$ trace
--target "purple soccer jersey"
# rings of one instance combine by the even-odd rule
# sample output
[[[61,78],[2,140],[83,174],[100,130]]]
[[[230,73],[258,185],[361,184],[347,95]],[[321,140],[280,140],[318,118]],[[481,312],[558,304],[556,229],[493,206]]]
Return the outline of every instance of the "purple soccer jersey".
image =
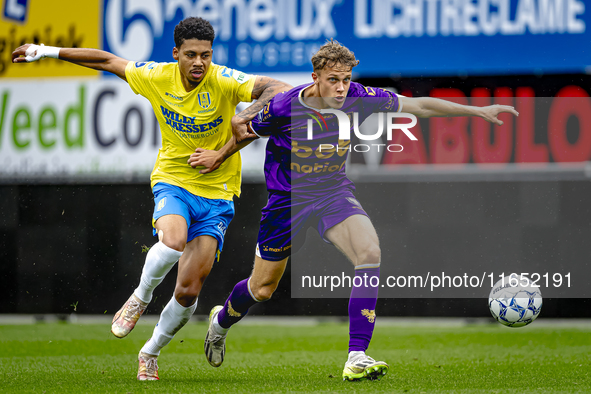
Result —
[[[302,99],[303,90],[310,85],[303,85],[276,96],[259,113],[251,123],[253,130],[261,136],[270,136],[266,148],[265,175],[269,197],[268,204],[263,210],[258,239],[258,253],[265,260],[277,261],[297,252],[302,245],[307,227],[316,227],[322,238],[328,229],[353,215],[367,215],[353,194],[354,186],[345,174],[345,163],[349,152],[350,140],[339,140],[339,128],[337,116],[326,110],[317,110],[306,105]],[[400,111],[397,95],[381,89],[371,88],[352,82],[347,97],[340,110],[350,118],[356,113],[360,123],[373,113]]]
[[[345,164],[350,148],[350,140],[339,140],[339,129],[337,116],[327,110],[311,108],[303,102],[303,92],[309,85],[301,85],[289,91],[276,95],[251,122],[252,129],[260,136],[268,136],[264,169],[268,192],[287,193],[293,192],[314,195],[330,193],[337,188],[348,186],[353,187],[345,172]],[[352,81],[344,105],[339,109],[352,119],[354,113],[359,115],[359,125],[374,112],[396,112],[400,110],[399,98],[393,93],[377,88],[366,87]],[[352,132],[354,122],[350,122]],[[312,138],[308,138],[311,130]],[[308,130],[310,124],[312,129]]]

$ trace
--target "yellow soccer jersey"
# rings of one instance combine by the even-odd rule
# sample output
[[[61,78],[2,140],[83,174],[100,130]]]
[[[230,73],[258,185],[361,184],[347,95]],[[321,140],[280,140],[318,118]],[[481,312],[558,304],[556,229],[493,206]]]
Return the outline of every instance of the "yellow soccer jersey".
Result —
[[[162,147],[159,152],[151,177],[151,187],[160,181],[181,187],[194,194],[205,198],[231,200],[234,194],[240,196],[241,174],[241,158],[239,152],[227,159],[217,170],[207,174],[199,174],[200,167],[194,169],[187,164],[190,155],[198,148],[218,151],[232,138],[231,119],[239,102],[250,102],[256,76],[247,74],[211,63],[204,78],[198,86],[190,92],[186,92],[182,84],[179,69],[177,63],[129,62],[125,71],[127,81],[134,92],[147,98],[150,102],[159,123],[162,137]]]

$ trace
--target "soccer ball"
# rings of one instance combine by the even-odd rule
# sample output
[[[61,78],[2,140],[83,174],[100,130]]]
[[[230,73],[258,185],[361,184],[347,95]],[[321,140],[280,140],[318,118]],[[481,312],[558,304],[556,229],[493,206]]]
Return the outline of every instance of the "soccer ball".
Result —
[[[538,287],[534,287],[534,283],[526,277],[520,277],[514,273],[498,281],[493,287],[489,296],[489,308],[492,315],[499,323],[509,327],[522,327],[527,325],[534,321],[540,313],[542,305],[542,296]]]

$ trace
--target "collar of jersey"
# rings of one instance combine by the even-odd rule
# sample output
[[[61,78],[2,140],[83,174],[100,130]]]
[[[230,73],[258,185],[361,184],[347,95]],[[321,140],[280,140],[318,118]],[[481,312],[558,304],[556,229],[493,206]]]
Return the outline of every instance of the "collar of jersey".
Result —
[[[318,109],[310,106],[305,103],[303,99],[303,94],[304,90],[308,88],[314,84],[310,84],[301,89],[299,93],[298,94],[298,99],[301,105],[314,111],[316,111],[320,113],[323,113],[324,109]]]

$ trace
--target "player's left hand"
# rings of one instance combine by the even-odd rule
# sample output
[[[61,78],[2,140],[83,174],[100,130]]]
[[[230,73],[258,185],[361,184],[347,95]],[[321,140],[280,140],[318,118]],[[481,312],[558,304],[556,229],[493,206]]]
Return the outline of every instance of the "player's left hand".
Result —
[[[495,124],[500,126],[505,123],[499,119],[498,115],[502,113],[510,113],[516,116],[519,116],[519,113],[512,106],[500,105],[492,105],[490,106],[482,107],[480,116],[487,121]]]
[[[204,166],[205,168],[199,171],[202,175],[216,170],[222,164],[223,160],[220,156],[218,151],[212,150],[208,150],[201,148],[197,148],[194,153],[190,156],[188,160],[188,164],[193,168],[200,166]]]

